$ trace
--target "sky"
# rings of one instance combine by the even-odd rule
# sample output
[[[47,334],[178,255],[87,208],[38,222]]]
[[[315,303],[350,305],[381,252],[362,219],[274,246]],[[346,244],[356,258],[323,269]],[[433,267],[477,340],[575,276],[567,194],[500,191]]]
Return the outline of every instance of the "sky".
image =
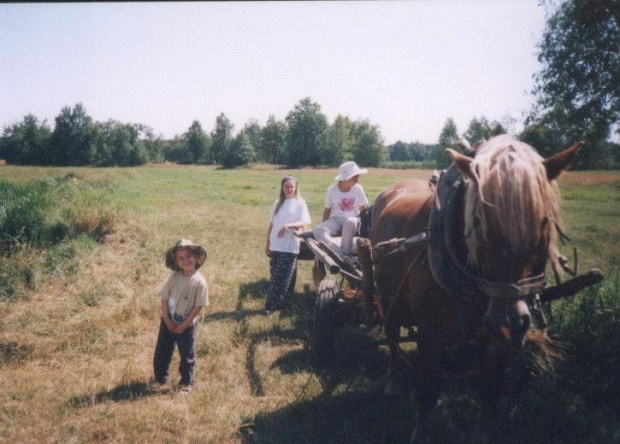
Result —
[[[517,131],[532,102],[533,75],[540,69],[536,51],[545,27],[544,9],[537,0],[424,0],[415,1],[325,2],[243,2],[0,4],[0,127],[19,123],[29,112],[52,126],[61,109],[81,102],[95,121],[114,120],[148,125],[157,134],[169,139],[186,132],[196,119],[207,133],[214,129],[216,117],[223,112],[238,132],[252,118],[263,126],[271,114],[282,121],[305,96],[318,103],[331,124],[338,115],[367,120],[379,127],[386,146],[397,141],[435,143],[448,118],[452,118],[462,134],[473,117],[494,120],[518,119],[511,129]]]

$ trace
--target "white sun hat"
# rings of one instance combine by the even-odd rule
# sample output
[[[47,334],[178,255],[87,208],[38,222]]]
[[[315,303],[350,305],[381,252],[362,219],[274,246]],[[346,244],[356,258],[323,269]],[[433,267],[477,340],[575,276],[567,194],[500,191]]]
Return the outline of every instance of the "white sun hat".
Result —
[[[339,175],[335,177],[334,181],[345,181],[355,176],[365,174],[369,172],[366,168],[360,169],[356,162],[352,161],[348,161],[339,166]]]

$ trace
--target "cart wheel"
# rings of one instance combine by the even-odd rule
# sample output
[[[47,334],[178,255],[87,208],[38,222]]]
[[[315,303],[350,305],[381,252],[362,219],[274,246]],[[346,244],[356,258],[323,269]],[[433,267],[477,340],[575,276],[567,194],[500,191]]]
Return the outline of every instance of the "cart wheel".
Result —
[[[331,280],[325,279],[320,283],[314,311],[313,328],[313,352],[318,364],[323,365],[330,363],[335,357],[334,342],[339,326],[339,322],[334,310],[338,297],[339,289],[335,282]]]

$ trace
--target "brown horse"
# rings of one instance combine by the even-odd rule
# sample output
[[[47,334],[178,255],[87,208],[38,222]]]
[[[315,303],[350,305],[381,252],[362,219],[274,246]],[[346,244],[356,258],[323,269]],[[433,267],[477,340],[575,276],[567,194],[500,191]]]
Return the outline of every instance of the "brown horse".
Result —
[[[442,374],[451,372],[445,367],[445,357],[450,349],[467,362],[479,360],[487,382],[483,390],[483,408],[479,422],[483,428],[491,417],[494,402],[499,395],[497,382],[503,374],[502,354],[489,351],[523,347],[526,341],[545,341],[544,327],[533,321],[528,303],[544,284],[544,272],[547,261],[557,268],[559,255],[556,243],[560,222],[559,199],[555,179],[570,164],[581,143],[545,160],[530,146],[507,136],[498,136],[477,147],[474,159],[448,149],[455,163],[441,178],[436,193],[427,181],[404,180],[394,184],[381,193],[374,204],[371,239],[372,246],[394,238],[406,238],[428,230],[428,242],[419,243],[405,253],[375,259],[375,280],[384,315],[384,324],[390,348],[390,366],[387,393],[396,386],[395,369],[401,353],[398,342],[401,326],[417,326],[418,356],[416,360],[416,395],[419,419],[412,441],[424,442],[429,440],[428,420],[438,398]],[[486,439],[486,432],[481,432],[476,441]]]

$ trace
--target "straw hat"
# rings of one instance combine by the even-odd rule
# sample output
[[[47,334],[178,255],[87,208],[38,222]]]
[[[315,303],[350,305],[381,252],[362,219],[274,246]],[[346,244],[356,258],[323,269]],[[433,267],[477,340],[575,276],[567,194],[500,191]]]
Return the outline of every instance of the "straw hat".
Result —
[[[196,259],[195,266],[196,269],[200,268],[203,264],[207,257],[207,252],[203,247],[196,245],[191,241],[186,239],[181,239],[172,247],[166,252],[166,267],[172,270],[176,270],[175,254],[182,249],[186,249],[191,250]]]
[[[352,161],[349,161],[342,164],[339,168],[339,175],[335,177],[334,181],[345,181],[355,176],[368,173],[368,169],[360,169],[356,162]]]

